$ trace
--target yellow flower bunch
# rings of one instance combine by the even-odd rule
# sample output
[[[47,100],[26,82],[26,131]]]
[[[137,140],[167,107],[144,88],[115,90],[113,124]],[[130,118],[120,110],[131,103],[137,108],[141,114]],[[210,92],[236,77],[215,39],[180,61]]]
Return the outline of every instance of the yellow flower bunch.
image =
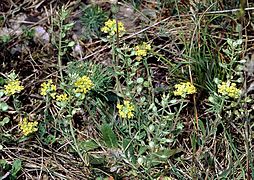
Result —
[[[113,20],[109,19],[109,20],[105,22],[105,26],[101,28],[101,31],[110,35],[110,36],[114,36],[117,32],[117,28],[116,21],[114,18]],[[118,21],[118,30],[119,36],[122,36],[124,34],[125,30],[124,26],[122,22]]]
[[[41,85],[40,94],[43,96],[47,96],[45,95],[50,94],[50,96],[54,99],[55,99],[56,93],[56,85],[54,85],[51,79],[46,82],[43,82]]]
[[[232,98],[239,98],[241,93],[241,90],[237,88],[236,89],[236,84],[234,83],[232,83],[228,81],[229,82],[222,82],[222,83],[218,85],[218,92],[224,96],[228,96]]]
[[[134,116],[133,111],[134,111],[134,107],[130,101],[126,101],[126,99],[122,105],[121,104],[117,104],[117,108],[119,112],[120,117],[125,118],[132,118]]]
[[[134,52],[137,57],[136,59],[139,61],[139,59],[140,61],[143,55],[143,57],[147,56],[148,51],[152,50],[151,49],[151,45],[145,42],[141,43],[143,44],[138,45],[134,48]]]
[[[22,83],[18,80],[10,80],[7,85],[4,85],[4,93],[8,96],[10,96],[18,92],[19,92],[24,89],[24,86],[21,86],[20,83]]]
[[[183,81],[182,83],[178,84],[177,84],[174,86],[176,90],[174,91],[174,95],[177,96],[185,97],[188,94],[192,94],[196,93],[196,89],[194,85],[189,82],[184,83]]]
[[[37,125],[38,127],[38,123],[37,121],[33,122],[28,122],[27,118],[24,118],[23,121],[22,120],[19,124],[20,129],[21,129],[23,134],[26,136],[32,133],[37,131],[38,130]]]
[[[85,95],[88,91],[92,89],[94,85],[92,81],[91,81],[89,77],[85,76],[83,76],[77,80],[74,84],[76,88],[75,91],[75,93],[81,93]]]
[[[68,97],[66,93],[62,93],[64,94],[56,95],[56,100],[60,102],[63,102],[68,101],[69,98]]]

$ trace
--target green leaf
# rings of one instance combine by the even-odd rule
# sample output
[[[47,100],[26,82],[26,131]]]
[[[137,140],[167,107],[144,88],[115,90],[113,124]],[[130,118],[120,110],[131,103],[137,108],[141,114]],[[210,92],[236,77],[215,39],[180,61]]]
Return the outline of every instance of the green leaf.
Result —
[[[196,141],[197,138],[195,134],[193,134],[195,133],[191,134],[191,143],[193,151],[196,151],[197,139]]]
[[[177,129],[182,130],[184,127],[183,123],[179,122],[177,124]]]
[[[139,156],[140,156],[144,154],[148,149],[148,147],[146,146],[142,146],[139,148],[138,155]]]
[[[21,160],[20,159],[16,159],[13,163],[11,171],[12,176],[16,177],[16,175],[21,169]]]
[[[70,41],[67,46],[69,47],[73,47],[75,44],[75,42],[74,41]]]
[[[74,25],[74,23],[68,23],[70,24],[65,24],[63,27],[63,28],[65,32],[71,30]]]
[[[66,34],[67,33],[62,32],[61,34],[61,38],[65,38]]]
[[[5,117],[5,119],[4,117],[2,121],[0,121],[0,127],[2,127],[10,121],[9,117]]]
[[[1,159],[0,162],[0,166],[4,167],[3,168],[7,165],[7,161],[5,159]]]
[[[0,105],[0,110],[3,111],[7,111],[8,109],[8,104],[4,102],[1,102]]]
[[[4,36],[0,36],[0,40],[4,43],[8,43],[11,39],[12,38],[8,35],[2,35]]]
[[[0,96],[1,98],[4,94],[4,91],[0,91]]]
[[[137,79],[137,83],[141,84],[142,83],[144,82],[144,79],[141,77]]]
[[[131,160],[131,163],[132,161],[135,165],[136,161],[136,158],[134,154],[135,153],[134,149],[133,144],[130,139],[124,139],[123,142],[123,148],[125,151],[125,156]]]
[[[47,135],[45,139],[44,139],[46,144],[54,144],[52,143],[56,142],[56,137],[53,135],[48,135],[48,137]]]
[[[206,136],[206,130],[204,124],[200,119],[199,121],[199,125],[198,123],[200,129],[201,129],[203,137],[204,136]]]
[[[101,130],[103,138],[103,139],[106,145],[111,148],[113,147],[117,147],[117,138],[110,125],[108,124],[104,124],[101,126]]]
[[[105,157],[101,155],[90,154],[88,157],[89,159],[89,163],[93,165],[100,165],[105,163]]]
[[[137,88],[137,93],[140,94],[143,88],[142,86],[138,85]]]
[[[86,151],[85,152],[93,150],[99,147],[99,145],[92,140],[84,140],[86,141],[82,141],[78,143],[79,150],[82,152],[82,151]]]
[[[161,150],[155,153],[153,153],[149,156],[148,160],[149,158],[150,163],[154,166],[155,166],[162,163],[166,163],[170,157],[182,151],[183,150],[178,148],[176,149],[167,149]]]
[[[229,38],[227,39],[227,43],[231,46],[233,46],[233,40]]]
[[[232,167],[225,169],[221,174],[220,172],[219,178],[222,179],[229,179],[229,177],[232,172]]]
[[[179,149],[163,149],[165,150],[161,150],[155,153],[154,152],[154,156],[158,158],[167,160],[168,158],[176,154],[177,153],[181,152],[183,150]]]

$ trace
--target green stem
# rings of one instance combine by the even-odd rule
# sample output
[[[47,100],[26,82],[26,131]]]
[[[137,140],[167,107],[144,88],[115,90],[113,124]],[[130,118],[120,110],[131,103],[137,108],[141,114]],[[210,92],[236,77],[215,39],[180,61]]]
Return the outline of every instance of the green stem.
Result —
[[[121,87],[120,81],[119,80],[118,75],[117,71],[118,73],[118,67],[117,69],[118,65],[117,56],[115,42],[114,38],[113,37],[112,48],[112,57],[114,66],[113,67],[116,74],[115,73],[116,85],[116,90],[118,94],[119,92],[122,96],[123,93]]]
[[[61,52],[62,48],[62,32],[63,34],[62,29],[63,22],[64,21],[60,20],[60,25],[59,29],[60,27],[60,32],[58,46],[58,66],[61,79],[62,83],[63,82],[63,78],[62,67],[62,50]]]
[[[150,100],[149,98],[149,103],[152,104],[150,103],[154,103],[155,99],[154,94],[154,89],[152,83],[152,79],[149,67],[147,61],[147,59],[144,60],[144,65],[146,69],[147,73],[148,78],[147,76],[147,78],[150,85],[149,90],[151,91],[149,91],[151,98]]]
[[[184,105],[184,102],[182,98],[181,101],[179,109],[175,117],[177,119],[179,117],[180,113],[182,110],[182,109],[188,104]]]
[[[87,160],[83,158],[83,156],[79,149],[79,147],[77,143],[77,141],[75,135],[74,129],[72,124],[72,120],[70,119],[69,118],[69,123],[71,135],[74,143],[73,147],[76,151],[85,165],[88,166],[89,164]]]
[[[13,102],[14,108],[17,112],[18,111],[17,102],[16,104],[17,100],[15,94],[13,97]]]

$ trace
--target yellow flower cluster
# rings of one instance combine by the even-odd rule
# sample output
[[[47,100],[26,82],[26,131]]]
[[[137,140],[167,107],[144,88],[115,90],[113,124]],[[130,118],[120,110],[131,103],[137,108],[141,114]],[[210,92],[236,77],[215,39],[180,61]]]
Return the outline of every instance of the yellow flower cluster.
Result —
[[[43,96],[46,96],[47,94],[51,94],[49,95],[54,99],[55,99],[56,93],[56,85],[54,85],[51,79],[46,82],[43,82],[41,85],[41,93],[39,93]]]
[[[7,85],[4,86],[4,93],[8,96],[12,95],[18,92],[19,92],[24,89],[24,88],[25,87],[20,85],[21,82],[18,80],[10,80]]]
[[[132,118],[134,116],[133,112],[134,110],[134,106],[129,102],[131,101],[126,101],[126,99],[122,105],[121,104],[117,104],[117,106],[119,113],[120,117],[125,118]]]
[[[236,88],[236,84],[234,83],[230,83],[229,81],[227,82],[222,82],[222,83],[218,85],[218,92],[224,96],[228,96],[232,98],[239,98],[241,93],[241,90]]]
[[[64,94],[56,95],[56,100],[60,102],[63,102],[68,101],[69,98],[68,97],[66,93],[62,93]]]
[[[37,121],[33,122],[28,122],[27,118],[24,118],[23,121],[22,120],[19,124],[20,129],[21,129],[23,134],[26,136],[32,133],[37,131],[38,130],[37,125],[38,127],[38,123]]]
[[[174,86],[176,90],[174,91],[174,95],[176,96],[180,96],[184,97],[188,94],[192,94],[196,93],[196,89],[194,85],[189,82],[184,83],[183,81],[182,83],[178,84],[177,84]]]
[[[135,54],[137,57],[135,58],[139,61],[140,61],[142,56],[144,57],[147,56],[148,51],[152,50],[151,49],[151,45],[145,42],[144,41],[141,45],[137,45],[134,49]]]
[[[116,21],[114,18],[113,20],[109,19],[109,20],[105,22],[105,26],[101,28],[101,31],[110,35],[110,36],[114,36],[117,32],[117,28]],[[125,30],[124,26],[122,22],[118,21],[118,30],[119,36],[122,36],[124,34]]]
[[[75,93],[81,93],[85,95],[88,91],[92,89],[94,85],[92,81],[91,81],[89,77],[85,76],[83,76],[77,80],[74,84],[76,88],[75,91]]]

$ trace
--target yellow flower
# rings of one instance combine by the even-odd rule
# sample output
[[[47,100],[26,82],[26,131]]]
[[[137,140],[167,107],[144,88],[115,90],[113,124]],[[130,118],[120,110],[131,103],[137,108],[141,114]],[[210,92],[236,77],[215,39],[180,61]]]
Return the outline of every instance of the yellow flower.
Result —
[[[117,28],[116,21],[114,18],[113,20],[109,19],[109,20],[105,22],[105,26],[101,28],[101,31],[110,35],[110,36],[114,36],[117,32]],[[122,36],[124,34],[125,30],[124,26],[122,22],[118,21],[118,30],[119,36]]]
[[[47,82],[43,82],[41,85],[40,93],[42,96],[46,96],[48,94],[54,99],[55,99],[56,91],[57,87],[56,89],[56,84],[55,86],[50,78]]]
[[[222,94],[224,96],[228,96],[232,98],[239,98],[241,93],[241,90],[236,88],[236,84],[234,83],[232,83],[228,81],[229,82],[222,82],[222,83],[218,85],[218,93]]]
[[[62,94],[56,96],[56,100],[61,102],[68,101],[69,98],[68,97],[66,93]]]
[[[53,83],[50,87],[50,88],[52,91],[56,91],[56,85],[53,85]]]
[[[183,81],[182,83],[178,84],[177,84],[174,86],[176,90],[174,91],[174,95],[176,96],[180,96],[184,97],[188,94],[192,94],[196,93],[196,89],[194,85],[193,85],[189,82],[184,83]]]
[[[37,121],[33,122],[28,122],[27,118],[23,118],[23,122],[22,120],[19,124],[20,129],[21,129],[23,134],[26,136],[32,133],[37,131],[38,130],[37,125],[38,127],[38,123]]]
[[[75,93],[81,93],[85,95],[88,91],[92,89],[94,85],[92,81],[91,81],[89,77],[85,76],[83,76],[77,80],[74,84],[76,88],[75,91]]]
[[[137,56],[146,56],[147,55],[147,51],[143,49],[137,49],[135,53]]]
[[[147,54],[151,49],[151,45],[145,42],[144,41],[141,45],[137,45],[134,49],[134,52],[137,57],[136,59],[139,61],[140,61],[142,56],[144,57],[148,55]]]
[[[133,117],[134,116],[133,111],[134,111],[134,107],[130,101],[127,101],[125,99],[123,105],[119,104],[117,104],[117,108],[119,113],[119,116],[123,118],[128,118],[128,119]]]
[[[22,83],[18,80],[10,80],[7,85],[4,85],[4,93],[8,96],[10,96],[18,92],[19,92],[24,89],[24,86],[21,86],[20,83]]]

